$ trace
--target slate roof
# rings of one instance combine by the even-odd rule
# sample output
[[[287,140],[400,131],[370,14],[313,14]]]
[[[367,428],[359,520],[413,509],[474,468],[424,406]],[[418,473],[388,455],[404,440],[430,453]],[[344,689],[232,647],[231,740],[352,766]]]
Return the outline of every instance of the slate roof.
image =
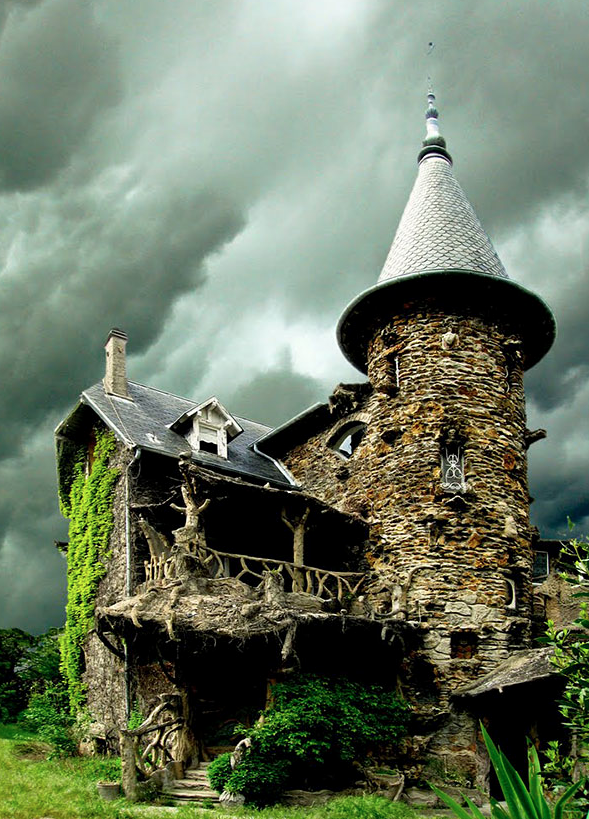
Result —
[[[197,402],[160,390],[129,381],[128,386],[132,401],[105,393],[102,381],[81,393],[81,404],[90,406],[124,444],[130,447],[137,447],[166,456],[177,458],[191,448],[185,438],[167,427],[184,413],[197,406]],[[270,459],[254,451],[253,444],[272,429],[268,426],[234,416],[244,431],[228,443],[228,459],[205,452],[194,452],[193,461],[212,470],[230,473],[284,487],[294,488],[286,477]],[[65,432],[75,412],[57,428],[57,434]]]
[[[492,671],[480,678],[456,689],[454,693],[454,697],[475,697],[495,691],[501,693],[504,689],[551,677],[560,677],[558,669],[551,661],[553,654],[553,647],[547,647],[523,650],[515,653]]]
[[[337,328],[338,342],[346,358],[363,373],[367,373],[367,349],[375,328],[405,309],[407,304],[427,304],[435,301],[442,310],[475,312],[491,321],[504,323],[522,336],[525,369],[532,367],[550,349],[556,334],[556,324],[550,308],[536,294],[510,279],[473,209],[453,174],[450,156],[444,148],[428,145],[421,151],[417,177],[377,283],[357,296],[344,310]]]
[[[379,278],[379,283],[400,276],[428,271],[456,269],[507,277],[504,267],[462,189],[453,174],[451,162],[442,155],[430,153],[420,161],[417,178],[401,219],[393,242]]]

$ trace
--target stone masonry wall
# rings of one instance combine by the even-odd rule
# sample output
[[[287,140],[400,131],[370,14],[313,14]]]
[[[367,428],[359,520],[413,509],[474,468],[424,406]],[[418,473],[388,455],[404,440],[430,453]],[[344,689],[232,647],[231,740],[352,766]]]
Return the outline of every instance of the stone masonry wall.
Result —
[[[373,390],[351,416],[334,420],[334,425],[283,456],[284,463],[305,489],[341,509],[361,514],[371,522],[368,559],[375,572],[369,596],[375,609],[414,621],[423,632],[424,655],[434,665],[440,708],[449,708],[451,692],[460,684],[488,672],[517,649],[530,645],[532,534],[529,522],[523,369],[519,340],[504,329],[475,316],[451,315],[431,307],[421,311],[406,304],[406,312],[375,333],[369,348],[369,377]],[[464,491],[448,491],[441,487],[441,452],[448,441],[459,442],[464,452]],[[347,461],[328,447],[347,421],[355,418],[367,422],[365,436]],[[455,730],[456,751],[475,769],[475,724],[466,739],[463,724]],[[454,731],[450,724],[439,736],[440,749]],[[509,580],[516,590],[516,601],[510,605]]]
[[[103,726],[110,740],[114,735],[116,744],[116,726],[120,727],[126,725],[126,686],[124,665],[123,661],[110,652],[93,633],[88,639],[84,649],[86,669],[84,679],[87,686],[88,707],[93,719]],[[127,465],[132,458],[132,453],[120,444],[111,458],[110,466],[120,469],[120,477],[115,487],[113,502],[114,525],[110,540],[111,557],[106,575],[100,582],[96,599],[96,607],[105,607],[125,598],[126,560],[126,532],[125,473]],[[110,639],[116,642],[111,634]]]

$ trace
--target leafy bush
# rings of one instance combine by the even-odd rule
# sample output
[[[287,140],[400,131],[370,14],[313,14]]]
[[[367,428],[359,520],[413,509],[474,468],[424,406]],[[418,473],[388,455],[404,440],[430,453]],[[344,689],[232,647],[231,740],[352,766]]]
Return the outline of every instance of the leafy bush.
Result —
[[[31,635],[19,629],[0,629],[0,722],[4,723],[13,720],[26,705],[28,693],[28,687],[21,674],[22,665],[30,646],[34,644],[35,638]]]
[[[207,774],[211,787],[220,793],[225,789],[225,785],[232,773],[231,762],[231,753],[224,753],[219,756],[210,763],[207,770]]]
[[[33,731],[43,740],[51,744],[55,750],[52,756],[64,756],[74,754],[76,749],[72,734],[73,719],[70,714],[67,690],[63,684],[55,683],[46,688],[43,693],[31,695],[27,709],[21,714],[21,723],[25,729]]]
[[[209,777],[213,788],[244,794],[247,803],[259,806],[275,801],[287,784],[310,787],[319,782],[324,786],[326,782],[341,783],[354,772],[352,761],[364,759],[369,747],[384,743],[388,745],[397,743],[405,734],[409,716],[409,707],[393,693],[379,686],[367,686],[342,678],[325,678],[310,674],[296,676],[274,686],[272,691],[273,701],[254,728],[241,731],[251,739],[251,746],[242,762],[231,772],[229,755],[220,756],[209,768]]]
[[[273,687],[273,703],[264,714],[260,725],[249,734],[256,749],[265,756],[279,756],[303,762],[307,767],[322,766],[333,768],[357,759],[364,760],[368,747],[380,744],[396,744],[405,735],[409,716],[409,706],[393,692],[376,685],[366,686],[345,678],[328,678],[315,675],[298,675]]]
[[[564,805],[574,794],[582,783],[578,782],[569,786],[554,805],[544,796],[540,766],[536,749],[530,744],[529,753],[528,787],[506,757],[495,745],[482,725],[481,727],[485,744],[502,791],[505,807],[491,797],[491,819],[562,819]],[[449,796],[434,786],[430,785],[439,798],[450,808],[458,819],[485,819],[481,811],[468,797],[464,796],[470,812]]]
[[[256,807],[262,807],[276,802],[285,788],[289,775],[290,763],[285,759],[272,760],[256,758],[254,754],[248,754],[245,758],[234,770],[225,784],[225,789],[233,793],[242,793],[247,803]]]

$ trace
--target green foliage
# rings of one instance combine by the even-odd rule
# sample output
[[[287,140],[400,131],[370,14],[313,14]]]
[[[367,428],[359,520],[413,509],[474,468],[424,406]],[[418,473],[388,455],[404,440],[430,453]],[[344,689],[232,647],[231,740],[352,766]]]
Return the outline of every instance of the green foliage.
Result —
[[[284,682],[276,684],[273,689],[273,703],[264,715],[262,723],[249,734],[258,751],[272,755],[279,753],[285,758],[302,761],[307,765],[329,766],[364,758],[368,747],[383,743],[396,744],[405,734],[409,716],[409,706],[393,692],[376,685],[366,686],[344,678],[329,678],[310,674],[296,676]]]
[[[213,760],[208,767],[207,774],[211,787],[220,793],[225,789],[225,785],[232,773],[231,762],[231,753],[224,753]]]
[[[544,753],[545,759],[542,771],[545,779],[554,788],[561,788],[565,783],[569,784],[572,779],[575,765],[575,760],[571,757],[561,753],[559,742],[555,740],[547,743],[547,748]]]
[[[110,557],[109,541],[113,526],[112,497],[120,470],[108,467],[110,456],[115,448],[114,434],[96,429],[95,459],[88,477],[85,469],[86,455],[85,450],[79,450],[74,463],[68,503],[62,504],[69,513],[70,521],[68,555],[68,602],[66,608],[66,624],[61,645],[61,669],[67,683],[71,711],[76,714],[85,704],[85,692],[82,680],[82,646],[93,623],[95,599],[99,582],[106,572],[106,564]]]
[[[582,782],[571,784],[553,805],[543,793],[541,771],[538,756],[534,746],[529,746],[528,787],[504,754],[497,748],[482,725],[481,727],[486,747],[501,788],[505,805],[491,798],[491,819],[562,819],[564,806],[579,788]],[[468,797],[464,797],[469,809],[464,808],[455,800],[434,786],[430,785],[439,798],[450,808],[458,819],[484,819],[483,813]]]
[[[63,683],[55,683],[47,686],[42,693],[33,693],[30,698],[28,706],[21,716],[21,723],[24,728],[37,734],[41,740],[50,744],[54,750],[50,754],[50,759],[54,756],[65,756],[74,754],[76,749],[72,731],[74,721],[69,710],[69,701],[67,689]]]
[[[409,707],[393,693],[378,686],[367,686],[342,678],[327,678],[310,674],[296,676],[274,686],[272,703],[256,726],[246,731],[252,743],[243,761],[231,772],[227,754],[209,767],[209,778],[214,789],[243,793],[247,802],[258,806],[276,799],[288,783],[296,787],[342,781],[353,771],[351,762],[364,758],[369,747],[384,743],[395,744],[404,736],[409,716]]]
[[[17,629],[0,630],[0,723],[16,719],[18,715],[26,706],[32,694],[41,694],[46,687],[60,682],[61,678],[59,667],[60,660],[59,647],[59,630],[55,629],[36,637]]]
[[[586,754],[589,747],[589,616],[588,612],[589,598],[589,545],[586,539],[574,539],[564,544],[561,554],[562,577],[575,587],[574,597],[580,600],[580,614],[570,628],[556,629],[553,622],[549,620],[547,634],[544,640],[554,646],[554,662],[567,682],[562,700],[559,705],[567,726],[573,729]]]
[[[384,797],[372,794],[367,794],[360,796],[341,796],[331,799],[324,804],[318,804],[306,807],[288,807],[282,806],[270,807],[256,811],[255,819],[423,819],[422,815],[403,802],[394,802]],[[232,808],[231,812],[235,819],[252,819],[252,810],[247,808]]]
[[[264,759],[248,754],[242,762],[235,768],[225,784],[225,789],[233,793],[240,793],[244,795],[247,804],[259,807],[274,803],[278,800],[286,785],[290,769],[290,764],[287,760],[281,759],[272,760]]]
[[[61,681],[60,664],[60,641],[62,630],[54,628],[36,638],[27,650],[22,663],[20,673],[22,680],[26,682],[31,693],[40,693],[48,686]]]
[[[22,665],[29,649],[35,643],[35,637],[19,629],[0,629],[0,722],[4,723],[13,720],[26,705],[28,693],[28,685],[21,675]]]
[[[127,726],[128,730],[134,730],[142,725],[144,718],[139,707],[137,700],[136,699],[133,703],[131,711],[129,715]]]
[[[112,802],[99,798],[96,786],[97,781],[116,781],[120,779],[116,758],[92,757],[75,757],[53,760],[24,758],[14,753],[15,741],[9,738],[14,732],[3,725],[0,729],[0,816],[12,819],[38,819],[45,816],[54,819],[139,819],[147,816],[151,819],[195,819],[205,813],[193,805],[185,805],[170,811],[169,807],[150,806],[148,810],[120,799]],[[375,796],[337,798],[327,804],[304,808],[271,808],[255,813],[256,819],[420,819],[419,814],[406,805]],[[242,819],[252,819],[254,812],[250,809],[231,809],[231,814]],[[210,811],[211,816],[226,816],[225,812]]]

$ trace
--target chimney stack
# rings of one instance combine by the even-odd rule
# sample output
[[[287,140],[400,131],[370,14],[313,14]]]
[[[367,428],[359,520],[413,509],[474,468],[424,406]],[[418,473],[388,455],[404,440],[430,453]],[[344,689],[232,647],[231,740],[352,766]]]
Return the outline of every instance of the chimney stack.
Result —
[[[126,374],[126,355],[125,351],[127,340],[127,336],[125,332],[117,328],[112,328],[105,343],[106,357],[106,369],[103,381],[105,393],[128,399],[130,399]]]

